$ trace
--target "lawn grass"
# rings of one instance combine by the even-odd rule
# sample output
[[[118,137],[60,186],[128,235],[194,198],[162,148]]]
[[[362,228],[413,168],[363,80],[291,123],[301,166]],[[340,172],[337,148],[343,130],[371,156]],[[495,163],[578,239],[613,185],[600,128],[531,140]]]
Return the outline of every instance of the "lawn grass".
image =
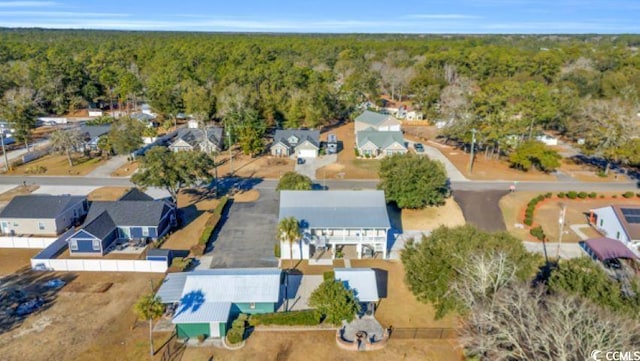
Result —
[[[74,166],[70,166],[67,157],[64,155],[56,155],[50,154],[41,158],[14,168],[7,174],[12,175],[34,175],[77,176],[83,176],[89,173],[104,163],[103,159],[98,157],[94,158],[82,156],[72,156]],[[30,169],[35,169],[40,167],[44,167],[41,169],[47,169],[43,172],[38,174],[30,174],[26,171]]]

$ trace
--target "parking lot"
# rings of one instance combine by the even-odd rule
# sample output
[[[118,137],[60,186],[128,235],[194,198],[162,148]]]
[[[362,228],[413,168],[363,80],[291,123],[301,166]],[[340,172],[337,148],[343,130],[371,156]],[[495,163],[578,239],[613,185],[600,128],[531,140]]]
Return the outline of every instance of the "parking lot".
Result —
[[[214,236],[213,250],[206,254],[212,257],[211,268],[222,268],[251,267],[276,267],[278,264],[274,254],[278,216],[278,193],[273,190],[261,189],[259,199],[254,202],[241,203],[237,202],[232,202],[223,215],[222,222],[219,232]]]

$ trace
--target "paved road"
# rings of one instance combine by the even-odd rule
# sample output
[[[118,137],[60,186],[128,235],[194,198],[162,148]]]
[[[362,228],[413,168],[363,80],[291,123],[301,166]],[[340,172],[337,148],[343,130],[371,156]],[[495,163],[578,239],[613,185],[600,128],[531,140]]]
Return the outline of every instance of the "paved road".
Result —
[[[274,254],[274,244],[276,236],[278,205],[278,195],[276,191],[262,190],[260,197],[256,202],[246,203],[232,203],[225,212],[221,221],[223,222],[218,233],[214,235],[213,250],[206,255],[212,257],[211,268],[274,267],[278,264]]]
[[[18,185],[25,181],[30,184],[47,185],[57,185],[70,186],[74,185],[87,186],[132,186],[131,182],[126,178],[50,176],[10,176],[0,175],[0,184],[11,185]],[[572,190],[581,191],[604,191],[621,192],[629,190],[638,191],[638,184],[631,182],[602,183],[596,182],[575,182],[517,182],[517,191],[568,191]],[[450,184],[453,190],[485,191],[492,190],[507,190],[515,182],[505,181],[466,181],[458,182],[454,181]],[[320,180],[320,184],[325,184],[330,189],[375,189],[378,180]],[[261,189],[275,189],[278,181],[272,178],[258,181],[256,188]]]

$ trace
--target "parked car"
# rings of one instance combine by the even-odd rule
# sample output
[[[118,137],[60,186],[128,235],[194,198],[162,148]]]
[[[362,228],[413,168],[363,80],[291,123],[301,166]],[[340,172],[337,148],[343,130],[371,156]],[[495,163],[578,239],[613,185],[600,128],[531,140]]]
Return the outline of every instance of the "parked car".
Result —
[[[305,163],[305,159],[303,158],[297,158],[297,164],[303,164]]]
[[[422,143],[415,143],[414,146],[415,151],[418,153],[423,153],[424,151],[424,147]]]

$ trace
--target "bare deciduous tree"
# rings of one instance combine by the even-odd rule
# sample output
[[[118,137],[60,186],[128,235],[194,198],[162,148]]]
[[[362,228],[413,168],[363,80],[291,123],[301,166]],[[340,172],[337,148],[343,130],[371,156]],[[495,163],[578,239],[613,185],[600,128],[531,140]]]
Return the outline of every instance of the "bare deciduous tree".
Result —
[[[592,350],[637,350],[640,345],[640,325],[636,322],[607,312],[582,299],[561,294],[550,295],[544,287],[532,288],[527,284],[516,281],[514,275],[516,268],[502,254],[495,254],[488,257],[474,256],[459,273],[464,274],[452,289],[464,302],[468,308],[464,318],[460,339],[467,352],[483,360],[584,360],[589,358]]]

